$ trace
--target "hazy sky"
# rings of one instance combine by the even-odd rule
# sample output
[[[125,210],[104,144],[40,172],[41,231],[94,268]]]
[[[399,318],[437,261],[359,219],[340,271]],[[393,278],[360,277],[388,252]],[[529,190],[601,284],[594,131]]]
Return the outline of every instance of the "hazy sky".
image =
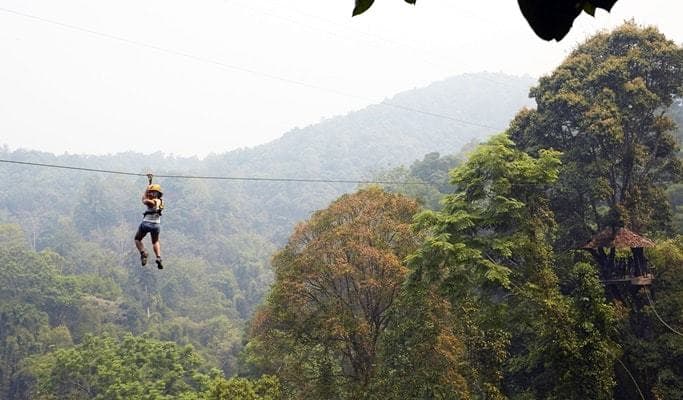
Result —
[[[551,71],[575,45],[597,31],[635,17],[637,23],[657,25],[672,40],[683,43],[683,3],[679,0],[619,0],[610,15],[600,11],[595,19],[585,14],[576,21],[571,33],[560,43],[542,41],[535,36],[520,13],[515,0],[464,1],[460,0],[419,0],[415,7],[398,0],[377,0],[372,9],[360,17],[350,18],[353,0],[112,0],[0,0],[0,145],[57,152],[106,154],[129,150],[148,153],[158,151],[182,155],[204,155],[267,142],[296,126],[303,127],[324,118],[349,112],[397,93],[460,73],[485,71],[538,76]]]

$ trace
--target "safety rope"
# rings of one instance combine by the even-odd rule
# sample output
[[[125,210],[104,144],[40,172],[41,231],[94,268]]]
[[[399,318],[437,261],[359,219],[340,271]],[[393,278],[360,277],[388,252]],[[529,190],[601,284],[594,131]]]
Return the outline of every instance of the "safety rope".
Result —
[[[654,313],[661,323],[666,327],[672,332],[680,336],[683,336],[683,334],[672,327],[666,322],[663,320],[657,311],[651,298],[649,294],[649,291],[646,291],[646,295],[649,301],[651,307]]]
[[[615,358],[624,369],[627,373],[633,382],[642,400],[645,400],[645,397],[633,375],[623,362],[618,358]]]

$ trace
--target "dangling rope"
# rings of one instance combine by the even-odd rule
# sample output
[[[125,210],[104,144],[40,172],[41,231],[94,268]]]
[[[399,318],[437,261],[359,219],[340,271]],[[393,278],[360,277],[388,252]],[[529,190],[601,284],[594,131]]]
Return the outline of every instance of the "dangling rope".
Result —
[[[646,291],[646,295],[649,301],[651,307],[654,313],[661,323],[671,331],[676,334],[680,336],[683,336],[683,334],[672,327],[666,322],[664,321],[658,313],[651,298],[649,294],[649,291]]]
[[[627,373],[633,382],[642,400],[645,400],[645,397],[633,375],[623,362],[618,358],[615,358],[624,369]]]

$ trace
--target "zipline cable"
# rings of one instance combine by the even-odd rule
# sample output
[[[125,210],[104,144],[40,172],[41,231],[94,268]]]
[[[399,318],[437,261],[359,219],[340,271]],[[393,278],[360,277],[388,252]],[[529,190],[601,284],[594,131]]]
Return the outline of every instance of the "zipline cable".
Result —
[[[646,291],[646,295],[650,304],[651,307],[654,313],[661,323],[671,331],[676,334],[683,337],[683,333],[680,332],[672,327],[666,322],[663,320],[657,311],[651,298],[649,294],[649,291]]]
[[[137,173],[125,171],[120,171],[52,164],[33,162],[12,160],[0,159],[0,163],[4,163],[31,166],[92,172],[132,176],[143,177],[149,177],[151,175],[158,178],[179,179],[214,180],[237,181],[289,182],[308,183],[372,184],[385,185],[431,185],[431,182],[408,181],[378,180],[331,179],[313,178],[294,178],[250,177],[224,176],[198,175],[148,174],[150,173]],[[529,186],[536,187],[543,186],[546,184],[533,182],[515,182],[509,184],[512,186]]]
[[[112,174],[143,177],[147,177],[151,176],[160,178],[179,179],[214,180],[237,181],[289,182],[312,183],[368,184],[391,185],[429,185],[434,183],[429,182],[409,181],[379,180],[330,179],[314,178],[289,178],[267,177],[248,177],[226,176],[198,175],[153,174],[91,168],[23,161],[0,159],[0,163],[4,163],[22,165],[80,171]],[[528,186],[537,187],[546,185],[547,184],[532,182],[515,182],[509,184],[512,186]]]
[[[375,99],[338,90],[272,74],[241,66],[226,63],[209,58],[151,44],[78,26],[6,8],[0,6],[0,11],[33,20],[73,30],[108,39],[173,55],[216,66],[221,68],[250,74],[290,84],[335,94],[340,96],[368,101],[375,104]],[[415,113],[453,121],[462,124],[500,131],[506,130],[502,127],[497,127],[438,113],[427,111],[384,101],[376,105],[394,108]]]
[[[310,183],[332,183],[355,184],[375,184],[398,185],[427,185],[430,184],[426,182],[408,181],[372,180],[332,179],[298,178],[285,178],[251,177],[221,176],[187,175],[174,175],[154,174],[154,178],[181,179],[214,180],[241,181],[287,182]],[[149,177],[149,174],[123,171],[109,170],[81,167],[42,163],[21,161],[0,159],[0,163],[14,164],[41,167],[92,172],[122,175],[142,177]]]

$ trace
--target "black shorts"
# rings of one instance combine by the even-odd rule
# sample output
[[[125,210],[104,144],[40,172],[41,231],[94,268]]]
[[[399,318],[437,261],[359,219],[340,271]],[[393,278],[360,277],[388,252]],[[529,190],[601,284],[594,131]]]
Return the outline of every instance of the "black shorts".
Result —
[[[156,243],[159,239],[160,229],[160,224],[143,221],[140,225],[137,232],[135,236],[135,240],[141,240],[145,237],[148,232],[151,236],[152,243]]]

